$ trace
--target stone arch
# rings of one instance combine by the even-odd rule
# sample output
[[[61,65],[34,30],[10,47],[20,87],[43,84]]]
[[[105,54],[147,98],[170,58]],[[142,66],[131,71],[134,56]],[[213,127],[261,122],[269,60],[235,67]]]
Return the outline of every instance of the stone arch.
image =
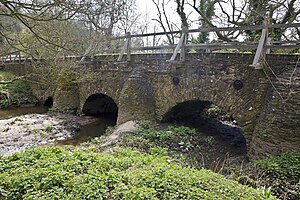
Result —
[[[210,105],[210,102],[206,101],[189,100],[189,101],[182,102],[177,104],[169,109],[169,111],[165,113],[162,117],[162,122],[168,121],[172,121],[178,119],[182,119],[186,117],[190,116],[196,113],[201,113],[206,107]]]
[[[118,107],[115,101],[110,97],[109,96],[102,93],[96,93],[91,95],[86,99],[86,100],[84,104],[83,103],[82,111],[85,115],[92,116],[107,116],[112,117],[116,120],[115,121],[117,120],[118,112]]]
[[[234,66],[230,66],[223,70],[206,65],[201,64],[201,62],[192,62],[184,67],[180,66],[172,66],[176,72],[161,76],[153,80],[155,91],[156,116],[157,120],[161,120],[162,118],[170,109],[178,104],[189,101],[208,101],[220,106],[224,111],[232,116],[238,121],[249,148],[252,138],[254,129],[257,123],[258,117],[260,113],[263,97],[262,93],[266,90],[264,85],[260,85],[258,72],[248,67],[243,67],[238,68]],[[237,79],[243,82],[243,87],[238,89],[234,87],[234,83]],[[172,80],[175,76],[180,80],[178,85],[174,85]]]
[[[246,154],[247,150],[247,145],[242,128],[238,126],[238,122],[228,113],[218,106],[215,108],[215,102],[196,100],[188,100],[183,102],[178,103],[169,109],[162,117],[161,121],[174,123],[180,125],[186,125],[190,127],[196,128],[200,131],[209,131],[216,132],[214,135],[220,139],[230,143],[231,147],[238,148],[241,153]],[[232,125],[231,126],[218,120],[232,121]],[[219,116],[214,114],[220,111],[214,112],[214,109],[220,109],[222,114]],[[208,119],[209,116],[215,119]],[[209,112],[207,111],[213,109]]]

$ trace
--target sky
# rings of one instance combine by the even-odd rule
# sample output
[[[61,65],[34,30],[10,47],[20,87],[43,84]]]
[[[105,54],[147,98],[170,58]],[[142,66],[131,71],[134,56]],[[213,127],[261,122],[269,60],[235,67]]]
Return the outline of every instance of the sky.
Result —
[[[157,9],[155,5],[152,1],[153,0],[136,0],[138,10],[141,14],[141,18],[148,23],[148,25],[153,27],[154,26],[159,27],[158,23],[153,20],[153,19],[157,18]],[[169,3],[165,6],[165,9],[168,17],[170,21],[177,25],[177,27],[181,27],[180,19],[176,11],[176,4],[174,0],[166,0],[164,1]],[[187,14],[188,18],[190,21],[188,22],[192,22],[190,28],[198,28],[199,26],[197,22],[199,18],[199,14],[194,11],[193,10],[190,6],[185,6],[185,13]],[[162,0],[154,0],[157,2],[162,2]]]
[[[153,25],[157,25],[159,24],[152,19],[158,18],[157,17],[157,9],[155,5],[152,1],[153,0],[136,0],[138,9],[140,12],[143,18],[144,19],[153,26]],[[176,4],[171,0],[165,7],[168,18],[174,23],[178,24],[180,27],[180,19],[177,13],[176,12]],[[159,1],[162,2],[161,0]]]
[[[136,0],[138,10],[143,15],[141,16],[147,19],[149,23],[154,24],[154,20],[150,20],[157,17],[157,9],[155,5],[152,1],[153,0]],[[164,1],[169,3],[165,7],[166,11],[169,19],[170,20],[174,23],[178,24],[179,28],[180,26],[180,19],[177,13],[176,12],[176,5],[175,0],[166,0]],[[190,28],[198,28],[198,26],[199,14],[195,12],[191,6],[186,5],[185,8],[185,12],[187,15],[192,25]],[[224,3],[222,4],[225,10],[230,11],[231,9],[231,5],[230,7],[228,3]],[[244,0],[239,0],[241,1],[236,1],[236,6],[241,6],[242,2],[244,2]],[[220,12],[218,7],[216,4],[216,8],[215,12]],[[163,0],[154,0],[157,2],[163,2]],[[191,3],[193,2],[188,0],[185,2],[189,2]]]
[[[147,26],[147,30],[146,30],[142,33],[164,32],[163,30],[157,21],[153,20],[158,18],[157,15],[157,10],[156,5],[151,1],[153,0],[136,0],[138,10],[141,14],[140,21],[139,23],[148,25]],[[164,1],[169,3],[165,6],[165,8],[168,18],[174,25],[174,29],[172,30],[179,30],[181,26],[181,22],[179,17],[176,11],[176,4],[174,0],[166,0]],[[154,42],[154,38],[152,37],[143,38],[144,42],[144,45],[149,46],[151,46],[155,43],[158,45],[166,42],[163,41],[167,41],[167,37],[165,36],[159,36],[158,38],[157,36],[155,42]],[[189,15],[189,19],[193,19],[191,18],[197,19],[199,15],[193,14],[195,15],[191,14],[192,9],[191,8],[189,9],[187,5],[185,8],[185,12]],[[189,28],[198,28],[198,27],[197,23],[195,23]],[[156,2],[158,1],[162,2],[164,0],[156,0]],[[180,38],[176,38],[177,41]]]

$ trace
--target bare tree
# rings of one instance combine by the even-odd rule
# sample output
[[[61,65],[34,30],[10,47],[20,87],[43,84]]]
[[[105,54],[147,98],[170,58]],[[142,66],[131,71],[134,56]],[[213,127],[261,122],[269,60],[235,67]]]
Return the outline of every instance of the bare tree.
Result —
[[[0,27],[1,45],[5,43],[14,48],[38,58],[43,58],[44,62],[49,66],[58,66],[57,58],[69,55],[90,55],[95,52],[95,49],[107,48],[104,41],[106,41],[120,30],[118,26],[123,23],[127,30],[130,25],[125,20],[132,20],[133,15],[128,13],[134,8],[135,0],[125,1],[127,0],[90,0],[86,1],[80,0],[71,0],[67,1],[61,0],[51,0],[47,1],[39,0],[32,0],[4,1],[0,0]],[[36,72],[33,72],[30,77],[18,77],[15,79],[26,79],[26,81],[34,81],[38,75],[41,81],[47,76],[48,69],[41,67],[44,65],[39,65]],[[51,67],[51,74],[61,74],[61,68]],[[12,34],[9,30],[12,24],[21,28]],[[0,84],[10,84],[16,80],[8,80]],[[67,68],[70,63],[66,62],[63,68]],[[42,84],[40,80],[38,84]],[[43,73],[38,70],[44,71]],[[7,18],[5,22],[3,22]]]
[[[167,6],[170,1],[166,2],[165,0],[153,0],[151,1],[155,4],[157,13],[157,18],[153,19],[154,21],[158,22],[158,23],[163,30],[165,32],[174,31],[174,29],[178,29],[178,27],[173,23],[172,23],[170,18],[169,18],[165,7]],[[172,34],[167,34],[166,36],[169,44],[174,44],[175,38],[176,37]]]
[[[220,20],[225,21],[229,26],[254,25],[261,25],[265,19],[269,19],[269,23],[276,24],[283,24],[295,22],[299,22],[300,8],[300,0],[258,0],[247,0],[243,1],[233,0],[227,0],[225,1],[218,1],[218,5],[221,12],[221,16]],[[285,29],[274,29],[270,31],[269,36],[274,40],[279,40],[283,39],[288,40],[296,36],[299,40],[300,33],[298,28],[294,31],[288,31]],[[244,33],[251,40],[255,39],[259,36],[260,32],[258,31],[245,31]],[[292,36],[290,35],[292,32]]]
[[[27,1],[1,1],[1,11],[0,16],[1,18],[6,17],[17,20],[17,23],[29,30],[35,38],[35,42],[38,43],[43,47],[63,50],[66,52],[73,50],[73,48],[68,48],[73,45],[67,45],[67,39],[63,42],[59,39],[57,34],[55,35],[57,39],[52,40],[47,35],[52,34],[49,32],[55,33],[57,28],[59,33],[64,32],[68,32],[67,35],[75,34],[75,36],[79,30],[84,36],[89,31],[89,38],[84,42],[90,41],[94,44],[98,43],[94,40],[101,38],[114,36],[114,31],[117,31],[117,24],[122,22],[126,25],[126,20],[130,21],[132,16],[127,14],[134,8],[135,0],[125,1],[127,0],[93,0],[83,1],[71,0],[67,1],[59,0],[40,1],[32,0]],[[20,41],[18,45],[14,45],[17,38],[9,34],[8,35],[1,26],[0,34],[5,41],[16,48],[24,46]],[[72,30],[72,32],[64,30],[64,25],[66,29],[71,27]],[[86,45],[86,50],[90,49],[90,45]],[[74,30],[72,27],[77,27],[78,31]],[[52,26],[52,30],[49,30],[49,26]],[[62,29],[58,30],[61,25]],[[97,48],[94,45],[93,48]]]
[[[269,19],[269,22],[273,24],[283,24],[295,22],[299,22],[300,18],[300,1],[298,0],[246,0],[173,0],[177,6],[177,12],[183,25],[187,25],[187,15],[185,12],[186,8],[192,8],[193,11],[199,15],[200,23],[200,27],[209,27],[214,28],[220,26],[229,26],[231,27],[253,25],[262,25],[265,19]],[[215,32],[218,40],[229,41],[236,40],[241,35],[247,36],[251,40],[259,38],[260,31],[253,31],[231,31]],[[282,29],[274,29],[270,31],[271,39],[278,40],[282,39],[286,40],[298,38],[299,40],[300,33],[299,29],[290,30]],[[216,9],[215,15],[211,18],[206,14],[209,7]],[[206,6],[205,10],[202,6]]]

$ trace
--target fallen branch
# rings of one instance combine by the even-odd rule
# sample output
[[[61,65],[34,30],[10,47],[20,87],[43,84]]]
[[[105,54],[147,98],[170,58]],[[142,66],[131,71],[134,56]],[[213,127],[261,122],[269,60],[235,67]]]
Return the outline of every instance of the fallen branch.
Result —
[[[27,75],[25,76],[20,76],[12,79],[8,81],[0,81],[0,85],[5,84],[11,84],[16,81],[19,80],[23,80],[29,77],[31,75]]]

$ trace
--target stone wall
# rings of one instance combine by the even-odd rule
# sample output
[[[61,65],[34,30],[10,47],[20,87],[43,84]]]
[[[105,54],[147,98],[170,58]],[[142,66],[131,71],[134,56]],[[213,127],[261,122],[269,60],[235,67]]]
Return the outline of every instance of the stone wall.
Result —
[[[157,120],[161,120],[162,118],[171,108],[179,103],[192,100],[207,101],[221,106],[223,110],[230,114],[237,119],[239,124],[242,128],[246,139],[249,145],[257,119],[259,115],[263,100],[263,96],[266,84],[261,81],[261,73],[253,68],[249,67],[253,59],[253,55],[229,54],[196,54],[188,56],[186,62],[179,62],[171,63],[165,61],[172,55],[166,55],[154,56],[149,55],[135,59],[131,64],[136,67],[143,67],[152,85],[155,102],[155,115]],[[235,90],[232,83],[236,80],[242,80],[244,87],[240,90]],[[175,86],[171,80],[175,77],[179,79],[179,84]]]
[[[31,61],[29,60],[24,62],[21,62],[21,63],[17,61],[13,63],[5,63],[1,65],[3,66],[2,70],[11,72],[16,75],[19,76],[27,75],[33,73],[37,73],[35,69],[34,68],[41,64],[36,62],[34,67],[33,67]],[[50,85],[40,84],[38,79],[37,81],[35,78],[31,78],[31,81],[27,83],[31,86],[33,94],[40,102],[42,104],[43,104],[45,100],[49,97],[54,95],[55,87],[48,86]]]
[[[249,154],[253,160],[268,155],[276,155],[284,152],[293,150],[300,151],[300,75],[299,62],[293,59],[285,59],[282,57],[275,61],[270,59],[270,64],[276,75],[267,67],[266,68],[266,73],[269,78],[268,90],[266,92],[266,96],[262,107],[260,116],[251,141]],[[290,69],[286,71],[282,71],[282,68]]]
[[[131,55],[131,62],[116,63],[116,56],[100,56],[91,61],[81,64],[77,70],[78,79],[82,79],[75,88],[69,91],[56,89],[54,93],[54,106],[61,109],[70,108],[80,112],[89,96],[96,94],[104,94],[112,98],[119,108],[118,119],[118,124],[131,120],[152,119],[161,120],[167,112],[180,103],[193,100],[209,102],[219,105],[222,109],[235,118],[242,129],[248,146],[249,153],[251,158],[263,157],[269,154],[275,154],[290,150],[299,150],[300,146],[299,122],[300,104],[299,67],[295,68],[299,56],[275,55],[268,55],[266,62],[270,65],[265,65],[264,70],[256,70],[250,66],[254,56],[250,54],[209,54],[188,54],[185,61],[168,62],[172,54],[155,54]],[[239,80],[244,84],[240,90],[233,88],[233,82]],[[269,70],[269,66],[278,74],[279,79],[275,78],[273,73]],[[35,93],[40,95],[42,89],[36,86]],[[269,79],[264,72],[265,70],[269,75]],[[24,67],[24,73],[28,70]],[[11,66],[13,71],[16,67]]]

